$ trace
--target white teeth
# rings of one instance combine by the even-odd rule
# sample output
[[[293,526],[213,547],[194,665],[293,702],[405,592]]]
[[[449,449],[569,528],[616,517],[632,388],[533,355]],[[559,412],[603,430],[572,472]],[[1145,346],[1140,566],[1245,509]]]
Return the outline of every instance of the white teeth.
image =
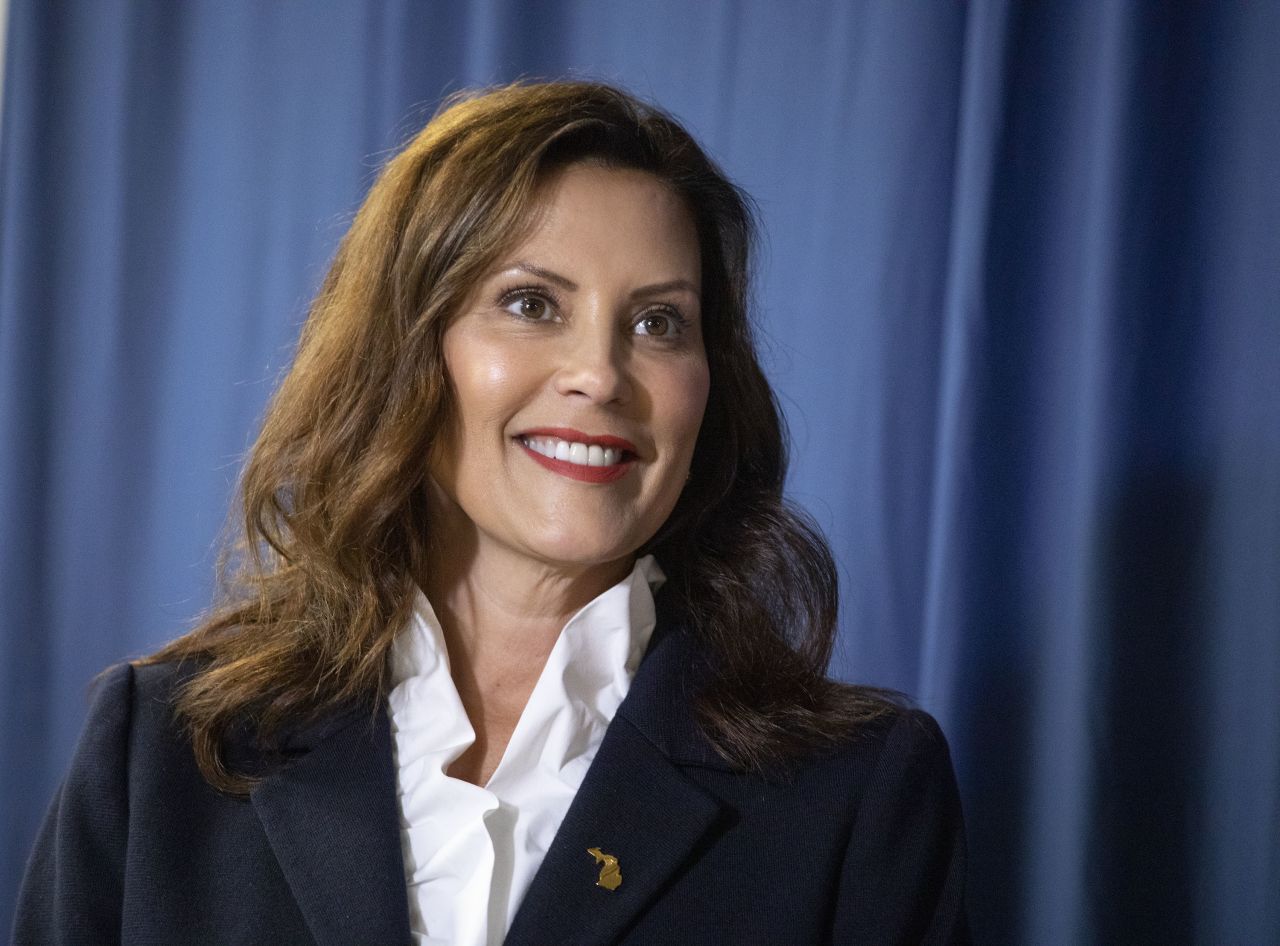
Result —
[[[622,459],[622,450],[566,441],[555,438],[545,438],[523,437],[522,442],[528,447],[538,453],[547,457],[586,466],[599,467],[617,465]]]

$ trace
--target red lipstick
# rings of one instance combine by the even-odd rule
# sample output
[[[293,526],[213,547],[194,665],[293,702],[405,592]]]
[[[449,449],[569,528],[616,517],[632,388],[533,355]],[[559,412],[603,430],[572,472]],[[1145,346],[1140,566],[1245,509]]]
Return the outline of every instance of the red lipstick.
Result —
[[[564,428],[539,428],[526,431],[517,437],[516,441],[530,458],[544,467],[556,473],[581,482],[602,484],[612,482],[626,475],[634,461],[636,453],[634,445],[625,439],[607,435],[589,435],[576,430]],[[524,442],[524,438],[539,438],[554,438],[570,442],[615,449],[622,452],[622,459],[617,463],[606,466],[588,466],[546,456],[534,450]]]
[[[570,428],[548,428],[531,429],[522,432],[519,436],[526,437],[551,437],[562,440],[617,449],[629,452],[633,455],[637,453],[636,447],[629,441],[623,438],[609,435],[592,435]]]

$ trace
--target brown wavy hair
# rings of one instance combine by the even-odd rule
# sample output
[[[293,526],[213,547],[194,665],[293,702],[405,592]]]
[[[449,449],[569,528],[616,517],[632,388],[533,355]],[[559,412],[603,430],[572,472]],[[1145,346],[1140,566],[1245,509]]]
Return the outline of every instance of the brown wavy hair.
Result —
[[[376,706],[388,688],[387,655],[425,569],[431,527],[425,501],[425,457],[452,410],[441,345],[448,320],[500,257],[526,233],[541,182],[557,167],[584,160],[652,173],[684,197],[696,220],[702,261],[704,339],[712,384],[689,480],[668,520],[642,551],[656,554],[670,580],[662,595],[701,643],[711,670],[695,699],[696,718],[725,759],[745,769],[763,770],[807,749],[833,743],[889,709],[881,691],[835,683],[824,676],[835,634],[838,583],[832,557],[818,531],[782,497],[787,458],[780,412],[756,357],[748,314],[748,277],[754,226],[749,202],[673,118],[617,89],[583,81],[515,85],[453,98],[381,172],[343,239],[302,332],[294,364],[274,397],[241,479],[239,505],[243,515],[226,557],[220,603],[199,627],[141,662],[190,661],[192,671],[177,697],[176,711],[190,733],[199,767],[212,786],[244,793],[253,777],[227,764],[226,737],[247,728],[265,745],[286,726],[353,704]]]

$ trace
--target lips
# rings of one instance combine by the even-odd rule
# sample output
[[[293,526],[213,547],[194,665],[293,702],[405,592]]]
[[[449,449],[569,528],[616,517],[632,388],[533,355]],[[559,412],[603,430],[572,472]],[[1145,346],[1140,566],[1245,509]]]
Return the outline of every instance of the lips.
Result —
[[[611,435],[594,435],[567,428],[538,428],[526,431],[516,437],[516,441],[534,461],[558,474],[583,482],[606,483],[620,478],[628,472],[636,458],[636,448],[629,440]]]

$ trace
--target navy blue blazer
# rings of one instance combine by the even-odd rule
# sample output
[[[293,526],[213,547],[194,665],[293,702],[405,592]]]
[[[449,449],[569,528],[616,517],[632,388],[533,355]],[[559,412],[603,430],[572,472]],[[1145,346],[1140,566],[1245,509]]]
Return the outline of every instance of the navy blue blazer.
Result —
[[[687,695],[692,649],[686,634],[660,628],[508,932],[510,944],[967,944],[963,904],[965,861],[961,811],[945,740],[928,714],[907,710],[785,773],[770,777],[735,772],[716,755],[695,725]],[[406,944],[410,939],[390,734],[385,711],[343,712],[291,735],[285,746],[289,761],[274,768],[245,799],[219,794],[202,780],[188,743],[174,724],[170,698],[179,674],[174,666],[118,666],[103,677],[73,763],[44,823],[20,895],[14,934],[17,944]],[[615,891],[596,885],[601,869],[588,847],[616,856],[623,881]]]

